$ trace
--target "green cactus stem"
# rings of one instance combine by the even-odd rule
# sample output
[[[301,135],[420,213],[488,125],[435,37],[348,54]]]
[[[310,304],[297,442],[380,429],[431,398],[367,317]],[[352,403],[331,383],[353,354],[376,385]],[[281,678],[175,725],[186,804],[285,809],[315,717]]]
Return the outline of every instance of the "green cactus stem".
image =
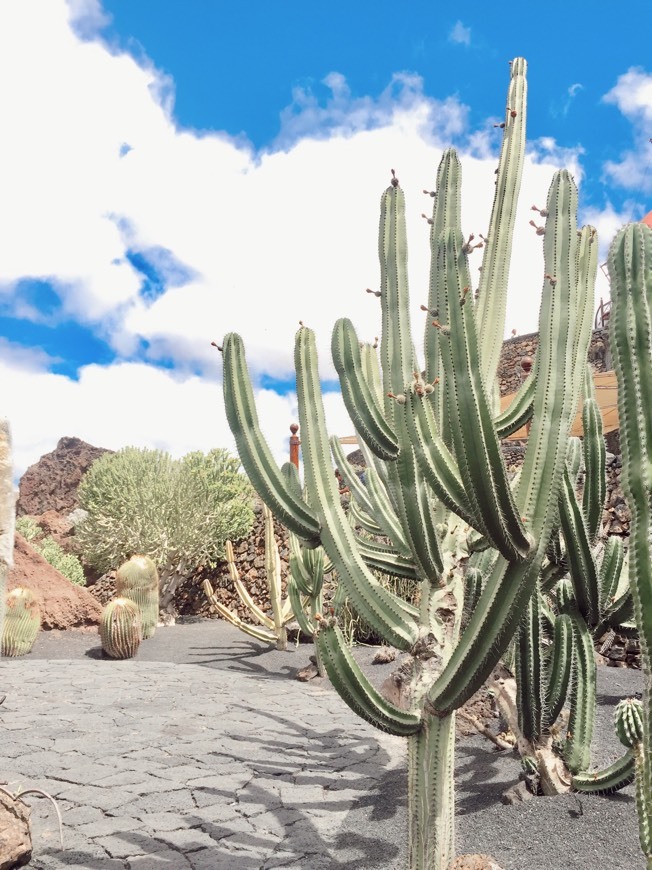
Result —
[[[203,585],[204,592],[211,605],[221,616],[243,632],[257,639],[275,646],[279,650],[287,650],[287,624],[295,617],[290,599],[282,600],[280,554],[274,535],[273,513],[263,504],[263,512],[265,532],[265,556],[266,578],[273,617],[269,616],[255,603],[241,579],[235,561],[235,556],[231,540],[226,542],[226,560],[231,580],[242,603],[250,612],[259,625],[253,625],[246,622],[219,601],[209,580],[204,580]]]
[[[138,650],[142,637],[142,626],[140,609],[136,603],[126,597],[121,597],[112,600],[103,609],[99,626],[99,631],[103,651],[112,659],[123,659],[132,658]]]
[[[608,263],[611,286],[610,346],[612,350],[618,385],[618,405],[623,466],[622,484],[632,516],[629,541],[629,574],[645,678],[643,702],[643,737],[639,770],[637,769],[637,805],[641,843],[648,865],[652,868],[652,556],[650,543],[652,539],[652,379],[652,230],[643,224],[628,225],[617,234],[609,253]]]
[[[41,614],[37,599],[29,588],[17,587],[6,595],[6,610],[1,639],[1,656],[14,657],[25,655],[31,651],[41,626]]]
[[[159,578],[155,563],[149,557],[139,554],[133,556],[119,568],[116,574],[116,596],[128,598],[136,603],[140,610],[141,615],[143,639],[151,638],[154,634],[158,623],[159,611]]]

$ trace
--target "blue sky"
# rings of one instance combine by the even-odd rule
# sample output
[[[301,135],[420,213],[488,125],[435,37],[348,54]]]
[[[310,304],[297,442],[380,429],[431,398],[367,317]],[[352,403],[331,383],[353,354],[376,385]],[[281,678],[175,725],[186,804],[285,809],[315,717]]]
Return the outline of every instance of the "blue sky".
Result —
[[[411,284],[415,311],[425,291],[428,259],[421,189],[430,186],[442,148],[453,143],[461,153],[465,176],[463,200],[465,231],[482,232],[488,219],[493,174],[511,57],[528,59],[528,158],[522,187],[522,234],[515,249],[506,334],[535,330],[540,278],[537,243],[527,226],[529,205],[543,202],[553,170],[569,166],[580,183],[580,220],[598,226],[602,258],[617,227],[652,210],[652,65],[649,52],[652,6],[636,0],[617,18],[607,7],[555,2],[494,9],[474,1],[455,8],[425,2],[391,3],[211,2],[204,0],[9,0],[0,7],[0,67],[7,86],[0,94],[5,131],[0,148],[3,197],[0,201],[0,360],[19,473],[64,435],[77,435],[101,446],[164,446],[175,454],[232,443],[221,406],[219,359],[209,343],[234,328],[245,336],[267,432],[279,459],[286,449],[287,426],[297,416],[291,368],[292,336],[300,318],[319,330],[320,361],[332,431],[350,435],[327,354],[335,317],[349,314],[366,338],[378,333],[377,312],[363,291],[377,280],[375,245],[378,197],[395,166],[408,197]],[[608,295],[608,284],[600,275],[595,298]]]

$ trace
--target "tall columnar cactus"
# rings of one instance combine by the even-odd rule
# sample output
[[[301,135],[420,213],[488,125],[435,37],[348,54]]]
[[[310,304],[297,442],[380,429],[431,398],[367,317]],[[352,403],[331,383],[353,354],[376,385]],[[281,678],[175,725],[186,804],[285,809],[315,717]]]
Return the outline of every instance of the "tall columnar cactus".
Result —
[[[606,489],[605,451],[601,417],[595,397],[592,373],[587,365],[582,412],[584,439],[570,438],[559,501],[559,529],[553,532],[535,594],[520,624],[515,646],[517,722],[509,722],[518,735],[517,745],[531,767],[536,765],[540,789],[547,794],[574,788],[584,791],[606,791],[604,772],[588,773],[596,703],[596,669],[593,646],[610,629],[629,630],[634,605],[621,540],[614,537],[604,541],[599,532]],[[609,790],[614,790],[631,782],[632,760],[624,757],[608,770]],[[552,737],[559,732],[558,717],[566,703],[571,708],[564,741]],[[584,488],[581,503],[576,494],[576,480],[583,464]],[[496,687],[508,719],[511,714],[504,687]]]
[[[37,599],[29,588],[17,587],[6,595],[6,605],[5,618],[1,634],[1,656],[13,657],[25,655],[31,651],[41,626],[41,614]]]
[[[281,566],[279,550],[274,534],[273,514],[267,506],[263,504],[263,512],[265,532],[265,569],[272,614],[271,618],[255,603],[241,579],[236,565],[232,542],[226,541],[226,559],[231,580],[241,601],[260,625],[253,625],[246,623],[219,601],[209,581],[205,580],[203,584],[204,593],[212,605],[222,617],[245,633],[259,640],[275,645],[278,650],[287,650],[287,624],[293,619],[294,615],[290,598],[282,600],[281,573]]]
[[[643,747],[640,769],[637,773],[637,804],[642,849],[652,869],[652,415],[650,410],[652,406],[652,230],[642,223],[628,226],[619,232],[611,246],[608,262],[611,286],[610,342],[618,384],[618,403],[623,470],[623,487],[632,516],[629,541],[629,573],[634,604],[634,613],[639,634],[645,680],[642,715]]]
[[[332,352],[345,403],[368,459],[364,485],[351,487],[355,529],[342,509],[330,454],[346,472],[336,446],[327,439],[314,333],[303,325],[296,336],[295,359],[306,495],[276,468],[258,422],[242,339],[231,332],[223,341],[225,410],[245,469],[261,497],[307,549],[322,546],[356,610],[388,642],[411,655],[411,673],[399,707],[385,699],[365,677],[350,654],[335,618],[319,615],[316,642],[333,685],[349,706],[377,728],[408,737],[409,861],[411,870],[446,868],[454,855],[454,712],[482,685],[507,647],[527,609],[556,526],[571,423],[578,405],[590,333],[597,250],[592,229],[576,227],[577,190],[568,171],[554,175],[545,209],[539,346],[534,370],[510,413],[496,416],[492,399],[504,317],[512,237],[524,152],[526,96],[526,62],[518,57],[512,64],[501,151],[477,302],[472,287],[469,259],[474,246],[462,236],[460,211],[461,165],[454,150],[445,151],[438,169],[431,221],[431,266],[423,361],[416,357],[410,325],[404,195],[395,174],[381,199],[379,240],[382,335],[379,351],[360,342],[351,320],[338,320],[333,331]],[[524,467],[516,483],[509,480],[499,440],[528,418],[532,422]],[[412,579],[421,589],[417,608],[379,584],[374,570]],[[471,559],[477,581],[471,584],[475,605],[464,610],[465,566]]]
[[[142,623],[142,639],[153,637],[158,622],[159,610],[159,575],[155,564],[149,557],[142,555],[134,555],[118,569],[116,576],[116,593],[118,597],[128,598],[136,603],[140,610]]]
[[[7,575],[13,564],[14,537],[15,523],[15,500],[13,484],[12,449],[10,423],[4,418],[0,422],[0,635],[1,637],[5,607],[5,595]]]
[[[142,624],[140,607],[133,601],[124,597],[119,597],[107,603],[102,612],[99,626],[102,648],[109,657],[116,659],[124,659],[133,657],[138,650],[142,637]]]

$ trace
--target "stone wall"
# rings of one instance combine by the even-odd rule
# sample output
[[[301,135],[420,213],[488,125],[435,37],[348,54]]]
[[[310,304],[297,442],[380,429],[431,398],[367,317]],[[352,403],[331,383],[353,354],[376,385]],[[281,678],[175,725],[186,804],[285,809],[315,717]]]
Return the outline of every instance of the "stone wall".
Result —
[[[520,386],[524,376],[520,362],[525,356],[533,357],[538,344],[538,333],[512,337],[504,342],[498,369],[498,376],[500,381],[501,395],[506,395],[516,392]],[[593,330],[588,359],[596,372],[603,372],[611,369],[607,329]]]

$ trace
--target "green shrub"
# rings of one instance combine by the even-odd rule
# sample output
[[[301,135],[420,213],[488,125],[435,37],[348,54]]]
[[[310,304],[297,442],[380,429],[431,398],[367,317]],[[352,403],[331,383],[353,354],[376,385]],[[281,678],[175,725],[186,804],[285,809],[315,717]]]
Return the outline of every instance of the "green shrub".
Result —
[[[129,447],[113,454],[103,454],[90,468],[81,481],[78,492],[80,507],[89,513],[76,527],[76,536],[87,563],[104,573],[136,554],[148,555],[161,570],[188,576],[199,564],[215,564],[224,556],[226,539],[239,539],[249,532],[253,524],[253,491],[246,477],[239,471],[240,461],[219,448],[206,454],[195,452],[175,461],[164,451]]]
[[[59,544],[49,535],[37,543],[35,547],[47,562],[69,580],[76,585],[85,586],[85,578],[82,566],[80,561],[75,555],[65,552]]]
[[[51,536],[43,537],[44,532],[34,518],[28,516],[24,516],[16,519],[16,529],[48,563],[73,583],[81,586],[85,585],[85,578],[81,562],[75,555],[67,553]]]
[[[27,540],[31,541],[43,534],[43,531],[34,518],[27,516],[23,516],[16,519],[15,529]]]

